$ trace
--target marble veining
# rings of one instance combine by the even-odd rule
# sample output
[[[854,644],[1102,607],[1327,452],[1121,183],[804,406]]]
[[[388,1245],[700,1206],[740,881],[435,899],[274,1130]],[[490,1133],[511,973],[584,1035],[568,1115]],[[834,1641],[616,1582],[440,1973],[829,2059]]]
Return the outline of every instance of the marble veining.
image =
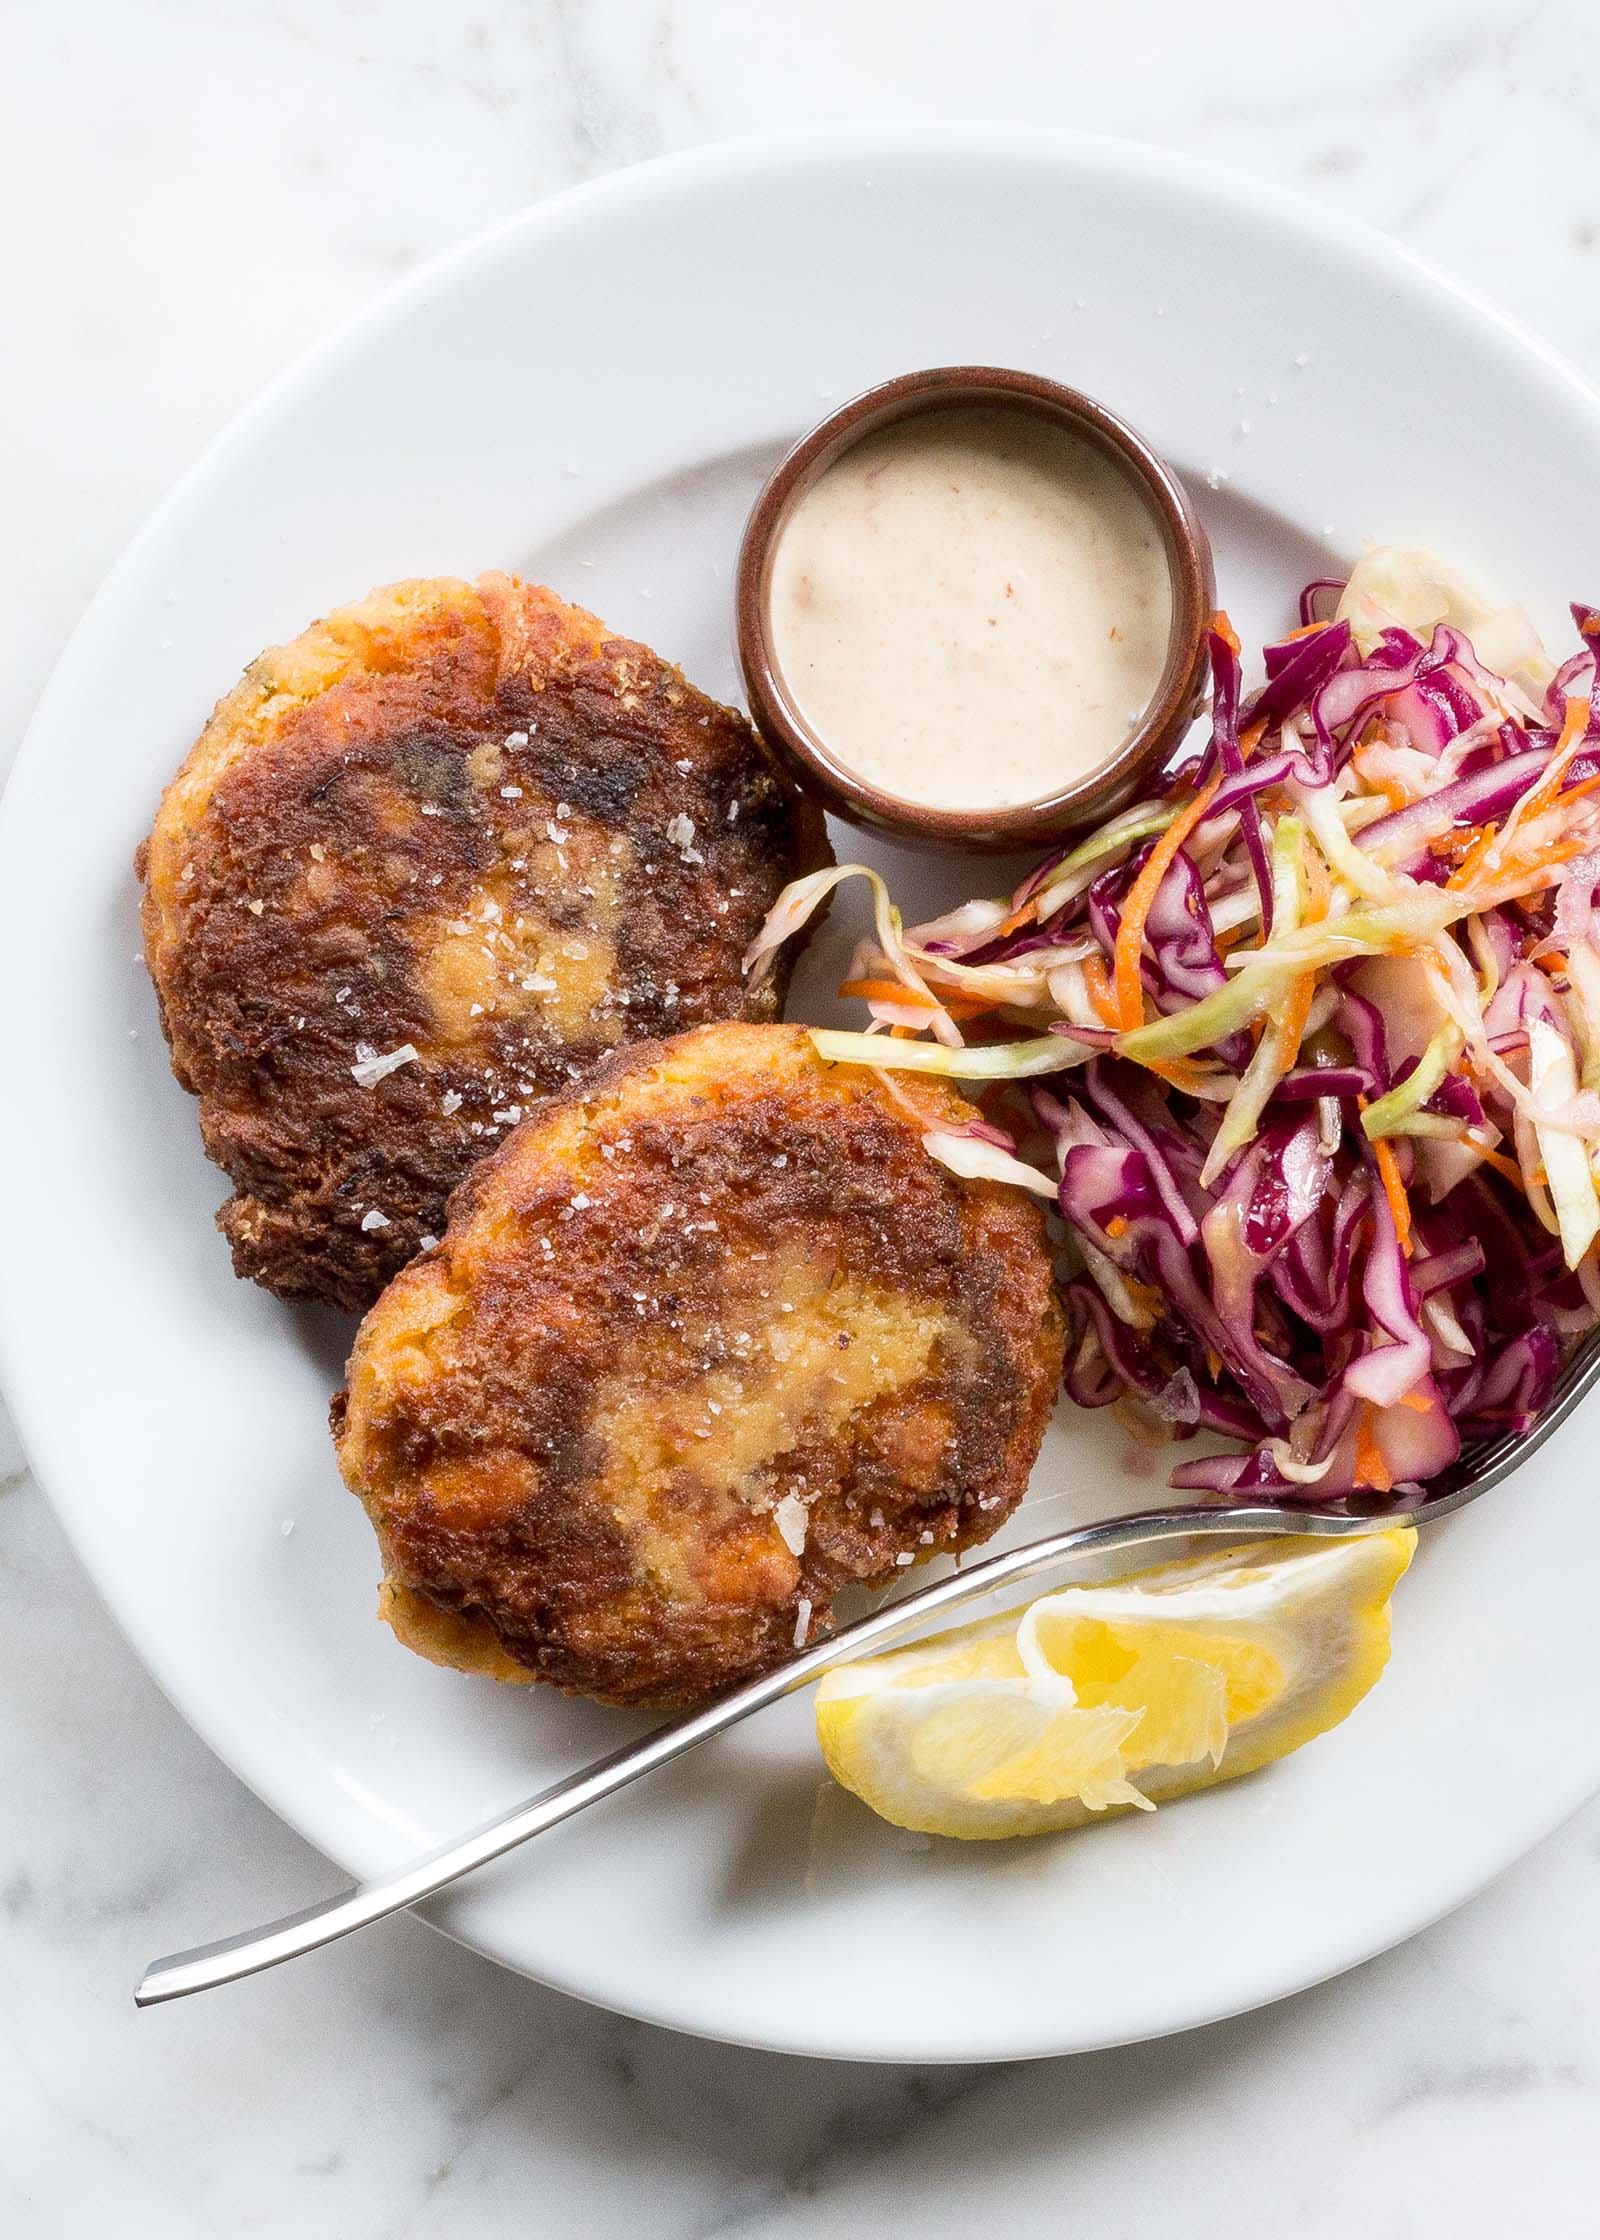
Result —
[[[604,2014],[503,1974],[407,1921],[217,1998],[137,2017],[126,1994],[142,1962],[220,1920],[263,1918],[333,1882],[333,1873],[212,1761],[129,1656],[0,1430],[0,2229],[20,2240],[196,2240],[281,2231],[308,2240],[482,2234],[820,2236],[874,2232],[1165,2235],[1594,2234],[1600,2152],[1600,1807],[1592,1807],[1465,1912],[1350,1976],[1265,2012],[1152,2046],[1023,2067],[943,2070],[810,2063],[687,2040]],[[798,14],[724,0],[387,0],[13,0],[0,87],[0,171],[11,212],[0,368],[9,430],[0,568],[0,759],[7,759],[74,618],[141,515],[261,383],[398,273],[542,193],[658,152],[754,128],[878,118],[971,116],[1104,129],[1200,153],[1368,219],[1502,304],[1600,377],[1600,111],[1581,0],[1415,0],[1382,14],[1285,12],[1269,0],[998,1],[977,18],[963,0],[818,0]]]

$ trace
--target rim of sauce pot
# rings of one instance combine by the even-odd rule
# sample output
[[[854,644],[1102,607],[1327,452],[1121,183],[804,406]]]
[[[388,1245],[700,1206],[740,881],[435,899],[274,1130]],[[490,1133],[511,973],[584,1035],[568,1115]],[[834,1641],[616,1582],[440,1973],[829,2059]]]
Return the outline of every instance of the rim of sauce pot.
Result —
[[[785,456],[756,499],[741,542],[736,581],[736,626],[739,658],[754,721],[795,777],[847,820],[926,846],[1010,850],[1059,839],[1108,817],[1137,796],[1147,777],[1159,769],[1199,710],[1208,679],[1207,631],[1216,599],[1210,542],[1185,489],[1165,461],[1134,429],[1098,401],[1048,378],[1005,368],[955,365],[902,375],[857,395],[811,430]],[[890,424],[926,413],[997,405],[1043,419],[1072,434],[1123,470],[1143,495],[1161,534],[1171,581],[1172,620],[1166,661],[1142,720],[1101,763],[1045,798],[983,809],[936,807],[897,797],[856,774],[807,721],[786,686],[774,651],[771,606],[773,564],[781,532],[798,501],[845,451]]]

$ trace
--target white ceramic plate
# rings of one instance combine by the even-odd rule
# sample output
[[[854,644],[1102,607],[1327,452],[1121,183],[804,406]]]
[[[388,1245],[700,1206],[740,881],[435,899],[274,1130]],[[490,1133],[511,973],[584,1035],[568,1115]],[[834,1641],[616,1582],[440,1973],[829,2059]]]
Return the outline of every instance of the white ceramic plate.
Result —
[[[1162,446],[1196,488],[1246,645],[1283,623],[1298,581],[1371,536],[1437,544],[1561,632],[1567,598],[1600,595],[1591,524],[1600,511],[1600,404],[1548,356],[1383,242],[1249,185],[1117,143],[985,131],[921,131],[725,148],[624,174],[542,206],[405,285],[274,388],[183,482],[116,569],[61,662],[14,775],[0,833],[0,1018],[11,1078],[0,1127],[10,1203],[0,1302],[6,1385],[32,1457],[105,1597],[174,1704],[262,1797],[349,1870],[377,1871],[492,1813],[631,1731],[619,1714],[463,1679],[411,1659],[372,1618],[377,1561],[366,1522],[336,1477],[324,1424],[348,1331],[235,1282],[210,1218],[224,1186],[200,1154],[192,1104],[171,1082],[137,948],[132,856],[166,778],[243,662],[329,607],[393,577],[504,566],[550,581],[732,695],[729,571],[744,510],[778,451],[834,402],[880,377],[936,362],[983,360],[1046,370],[1104,398]],[[489,1955],[583,1996],[682,2028],[806,2052],[935,2060],[1046,2054],[1168,2031],[1265,2001],[1361,1960],[1466,1898],[1600,1786],[1600,1679],[1591,1646],[1600,1543],[1587,1422],[1549,1445],[1523,1482],[1435,1533],[1401,1594],[1393,1669],[1347,1725],[1266,1776],[1069,1839],[966,1848],[900,1837],[820,1777],[807,1702],[789,1705],[455,1893],[433,1918]],[[1062,1412],[1012,1534],[1149,1500],[1156,1488],[1105,1420]],[[226,1861],[192,1831],[194,1936],[238,1928]]]

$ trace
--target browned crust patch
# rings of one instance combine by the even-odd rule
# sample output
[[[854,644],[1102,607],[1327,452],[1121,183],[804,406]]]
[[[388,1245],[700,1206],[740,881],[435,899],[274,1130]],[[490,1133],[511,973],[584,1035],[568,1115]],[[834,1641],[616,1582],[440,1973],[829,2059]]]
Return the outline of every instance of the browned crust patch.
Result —
[[[373,1518],[390,1576],[388,1614],[410,1646],[459,1666],[522,1674],[614,1703],[685,1706],[776,1662],[829,1621],[833,1596],[848,1583],[884,1584],[910,1561],[984,1540],[1021,1499],[1054,1400],[1063,1345],[1041,1213],[1017,1191],[952,1176],[922,1146],[930,1120],[961,1121],[971,1108],[938,1083],[888,1090],[867,1070],[823,1065],[802,1029],[728,1024],[617,1052],[519,1128],[459,1189],[443,1244],[404,1270],[361,1326],[334,1422],[342,1472]]]
[[[442,1224],[447,1194],[524,1112],[623,1043],[726,1017],[769,1019],[782,1003],[784,976],[747,989],[739,960],[785,882],[829,860],[820,814],[779,773],[743,717],[700,694],[675,668],[544,589],[489,575],[392,585],[261,656],[221,704],[165,797],[140,859],[145,947],[178,1080],[198,1096],[204,1146],[236,1186],[219,1216],[238,1270],[284,1296],[312,1295],[358,1311]],[[410,1049],[417,1055],[365,1086],[351,1068]]]

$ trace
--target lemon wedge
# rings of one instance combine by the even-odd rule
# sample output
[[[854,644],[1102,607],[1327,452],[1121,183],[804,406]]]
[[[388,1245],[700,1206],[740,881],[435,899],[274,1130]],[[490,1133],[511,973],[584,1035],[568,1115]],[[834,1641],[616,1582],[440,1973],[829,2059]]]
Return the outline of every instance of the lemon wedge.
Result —
[[[1343,1720],[1377,1680],[1389,1657],[1389,1597],[1414,1552],[1415,1529],[1396,1527],[1349,1540],[1305,1539],[1227,1547],[1099,1585],[1076,1587],[827,1674],[815,1699],[818,1736],[830,1772],[884,1818],[906,1829],[961,1838],[997,1838],[1074,1828],[1103,1813],[1142,1808],[1248,1773],[1289,1753]]]

